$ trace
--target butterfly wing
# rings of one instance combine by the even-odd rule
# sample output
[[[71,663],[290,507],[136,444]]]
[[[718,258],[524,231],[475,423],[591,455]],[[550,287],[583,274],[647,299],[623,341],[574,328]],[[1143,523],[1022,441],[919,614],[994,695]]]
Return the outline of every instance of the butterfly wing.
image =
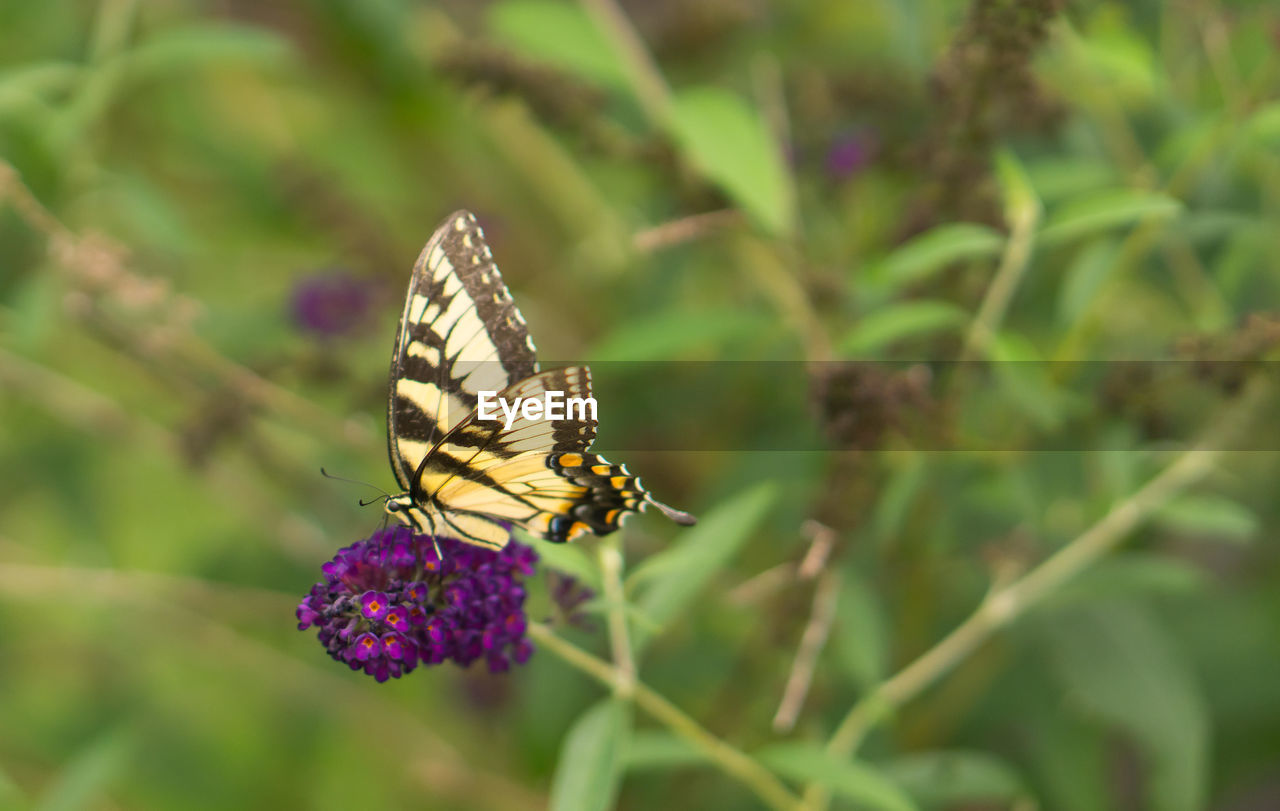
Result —
[[[584,366],[538,373],[535,350],[522,317],[513,303],[474,216],[462,210],[450,216],[433,235],[416,261],[396,339],[391,367],[388,418],[389,455],[415,526],[431,528],[479,545],[498,549],[506,543],[513,523],[550,540],[563,542],[589,532],[603,535],[618,528],[623,517],[653,504],[678,523],[693,523],[692,517],[656,502],[625,469],[588,452],[595,435],[595,410],[574,415],[566,408],[575,398],[590,399],[590,374]],[[479,391],[496,391],[511,404],[519,397],[541,398],[545,392],[563,392],[566,402],[565,419],[526,419],[522,414],[509,425],[502,419],[481,419],[476,409]]]
[[[594,408],[576,411],[567,405],[563,419],[527,419],[521,414],[508,424],[502,419],[483,419],[475,412],[448,435],[424,462],[415,483],[420,496],[436,501],[448,522],[463,516],[488,522],[492,527],[479,527],[475,521],[464,532],[472,542],[487,545],[507,533],[499,522],[514,524],[548,540],[561,543],[591,532],[601,536],[617,529],[626,515],[654,505],[678,523],[693,523],[692,517],[657,502],[623,466],[614,465],[588,450],[596,434]],[[586,367],[570,367],[539,373],[513,385],[500,395],[511,405],[518,397],[542,399],[545,392],[564,392],[566,404],[591,400],[591,375]]]
[[[512,301],[474,215],[462,210],[448,217],[428,241],[415,264],[397,334],[391,363],[388,417],[389,457],[402,489],[412,490],[416,471],[431,449],[456,425],[475,409],[478,390],[501,391],[537,372],[536,353],[523,318]]]

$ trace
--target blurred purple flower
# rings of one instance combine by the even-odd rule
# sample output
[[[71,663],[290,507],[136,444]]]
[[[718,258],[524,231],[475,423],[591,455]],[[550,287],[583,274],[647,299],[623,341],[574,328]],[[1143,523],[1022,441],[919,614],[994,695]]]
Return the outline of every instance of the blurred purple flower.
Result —
[[[566,624],[585,630],[594,630],[593,624],[584,610],[584,604],[595,598],[595,592],[581,583],[573,577],[548,569],[548,580],[550,595],[559,620]]]
[[[845,180],[861,171],[871,160],[874,154],[876,145],[873,137],[865,131],[851,131],[838,136],[831,143],[826,154],[826,171],[834,180]]]
[[[297,282],[292,293],[292,312],[295,323],[304,330],[331,336],[349,333],[363,324],[372,304],[373,297],[368,283],[340,270],[328,270],[306,276]]]
[[[322,567],[325,579],[314,586],[296,610],[300,631],[317,625],[320,641],[332,657],[381,681],[411,672],[420,662],[429,665],[451,660],[463,667],[482,657],[492,673],[526,662],[534,649],[525,637],[526,626],[524,578],[532,575],[537,556],[533,550],[514,541],[498,552],[446,538],[437,538],[445,560],[436,557],[430,535],[415,536],[406,526],[376,531],[371,537],[340,550],[332,561]]]

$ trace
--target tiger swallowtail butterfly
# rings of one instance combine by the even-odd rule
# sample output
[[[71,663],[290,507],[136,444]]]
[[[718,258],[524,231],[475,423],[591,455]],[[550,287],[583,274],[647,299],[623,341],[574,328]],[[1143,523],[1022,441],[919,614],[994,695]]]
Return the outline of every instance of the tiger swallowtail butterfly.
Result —
[[[595,416],[582,408],[563,419],[530,419],[520,412],[514,420],[482,418],[477,406],[480,391],[493,391],[509,402],[560,391],[567,401],[591,397],[591,375],[585,365],[541,371],[524,319],[513,302],[474,215],[461,210],[448,217],[428,241],[414,266],[395,342],[389,381],[388,436],[390,462],[403,493],[387,500],[386,511],[419,532],[450,537],[495,550],[506,545],[511,524],[552,542],[571,541],[589,532],[601,536],[617,530],[623,518],[651,505],[682,526],[695,523],[694,517],[657,501],[626,468],[589,451],[597,430]]]

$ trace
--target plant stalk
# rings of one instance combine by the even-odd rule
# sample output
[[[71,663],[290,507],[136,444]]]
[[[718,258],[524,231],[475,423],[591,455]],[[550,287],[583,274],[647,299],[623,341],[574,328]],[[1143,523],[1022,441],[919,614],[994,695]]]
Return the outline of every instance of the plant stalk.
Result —
[[[751,757],[715,736],[662,696],[641,682],[635,681],[632,694],[634,702],[673,733],[686,740],[700,750],[723,772],[741,782],[770,808],[779,811],[794,811],[804,808],[802,801],[767,769]],[[549,628],[539,623],[530,623],[527,633],[534,641],[566,662],[615,690],[623,676],[617,668],[555,635]]]
[[[1239,435],[1271,390],[1265,381],[1256,379],[1196,446],[1186,451],[1150,481],[1114,507],[1089,528],[1020,578],[991,590],[974,613],[930,649],[855,703],[830,739],[827,749],[834,756],[847,759],[853,755],[867,734],[897,708],[927,689],[969,656],[996,631],[1015,620],[1115,548],[1156,511],[1177,495],[1212,472],[1232,437]],[[824,809],[830,797],[821,786],[809,785],[804,796],[810,808]]]
[[[618,698],[630,699],[633,693],[637,672],[628,630],[622,581],[623,559],[617,533],[602,539],[599,548],[600,565],[602,572],[613,661],[619,677],[614,687]]]

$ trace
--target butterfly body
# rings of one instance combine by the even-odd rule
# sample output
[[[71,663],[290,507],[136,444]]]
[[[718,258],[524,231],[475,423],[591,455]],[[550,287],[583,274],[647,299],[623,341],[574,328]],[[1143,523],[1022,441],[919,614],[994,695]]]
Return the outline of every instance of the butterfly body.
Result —
[[[591,398],[590,370],[580,365],[540,372],[525,321],[512,301],[474,216],[456,211],[432,235],[414,267],[392,357],[388,417],[389,456],[403,493],[386,501],[387,512],[420,532],[453,537],[481,546],[501,548],[514,525],[553,542],[566,542],[590,533],[602,535],[616,530],[624,517],[652,505],[680,524],[693,524],[693,517],[657,502],[626,469],[588,451],[595,436],[596,420],[583,411],[558,420],[527,415],[486,418],[476,409],[482,391],[512,402],[541,398],[551,393],[578,400]]]

